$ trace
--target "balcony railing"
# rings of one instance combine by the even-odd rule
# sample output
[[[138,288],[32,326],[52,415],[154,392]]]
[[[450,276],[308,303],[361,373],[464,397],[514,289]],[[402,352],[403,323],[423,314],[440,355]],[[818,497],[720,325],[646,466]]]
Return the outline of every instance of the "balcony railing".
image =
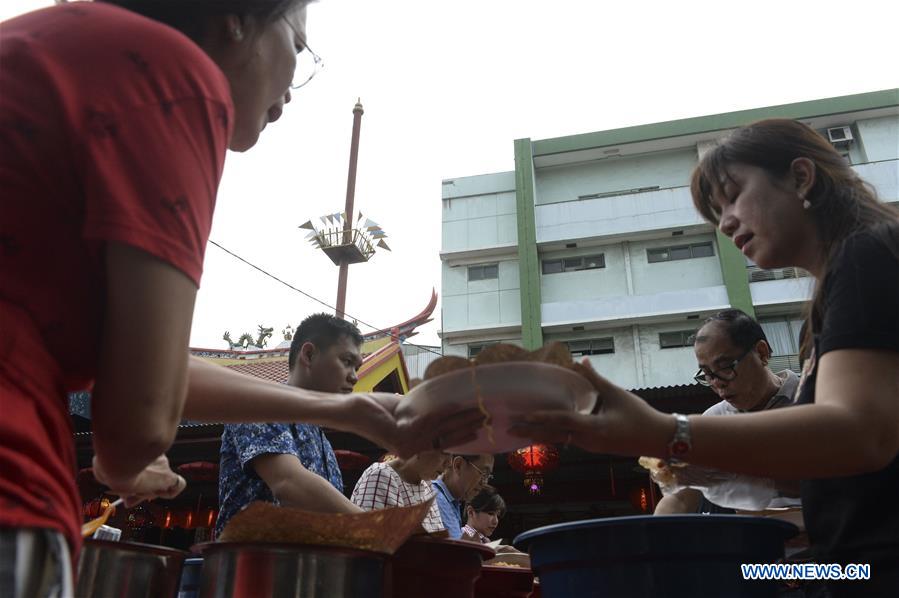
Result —
[[[792,267],[783,268],[770,270],[762,269],[757,266],[747,266],[747,274],[749,283],[776,280],[793,279],[811,276],[808,272],[800,268]]]

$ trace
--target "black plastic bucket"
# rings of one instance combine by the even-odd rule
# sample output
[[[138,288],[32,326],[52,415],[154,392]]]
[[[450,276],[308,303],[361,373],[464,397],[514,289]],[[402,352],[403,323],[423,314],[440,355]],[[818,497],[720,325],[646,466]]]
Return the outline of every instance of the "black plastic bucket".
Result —
[[[784,541],[799,532],[795,525],[782,521],[757,517],[733,515],[673,515],[669,516],[640,516],[590,520],[542,527],[521,534],[514,541],[515,546],[530,553],[532,568],[540,580],[542,596],[549,598],[563,598],[587,596],[642,598],[719,596],[736,597],[764,597],[777,595],[779,584],[774,581],[743,580],[740,564],[775,563],[784,556]]]

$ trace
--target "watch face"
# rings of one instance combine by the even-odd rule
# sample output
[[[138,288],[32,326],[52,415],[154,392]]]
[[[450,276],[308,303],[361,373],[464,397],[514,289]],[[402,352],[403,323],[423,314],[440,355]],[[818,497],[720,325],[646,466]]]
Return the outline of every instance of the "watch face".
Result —
[[[686,442],[680,441],[674,441],[670,446],[670,451],[672,455],[676,456],[680,456],[684,455],[689,451],[690,447]]]

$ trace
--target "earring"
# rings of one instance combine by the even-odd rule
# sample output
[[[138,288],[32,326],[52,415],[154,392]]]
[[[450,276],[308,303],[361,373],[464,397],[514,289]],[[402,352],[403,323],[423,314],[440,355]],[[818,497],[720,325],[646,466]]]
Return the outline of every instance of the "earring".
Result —
[[[243,37],[241,28],[237,27],[236,27],[232,29],[232,34],[235,40],[238,41],[242,40],[242,36]]]
[[[810,209],[812,204],[809,200],[805,198],[804,194],[799,193],[798,196],[802,201],[802,206],[804,210],[808,210]]]

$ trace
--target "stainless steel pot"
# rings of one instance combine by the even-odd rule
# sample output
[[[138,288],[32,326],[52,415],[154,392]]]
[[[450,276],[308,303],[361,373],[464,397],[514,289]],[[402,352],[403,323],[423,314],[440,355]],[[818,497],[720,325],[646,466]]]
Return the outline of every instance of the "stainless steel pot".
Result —
[[[260,598],[289,596],[297,598],[380,598],[390,594],[385,591],[387,555],[354,549],[335,547],[237,542],[200,544],[192,549],[203,554],[202,577],[199,594],[201,598],[228,598],[247,597]]]
[[[188,553],[182,551],[153,545],[103,540],[86,540],[79,558],[75,595],[81,598],[105,598],[113,596],[117,598],[174,598],[177,593],[182,564]]]

